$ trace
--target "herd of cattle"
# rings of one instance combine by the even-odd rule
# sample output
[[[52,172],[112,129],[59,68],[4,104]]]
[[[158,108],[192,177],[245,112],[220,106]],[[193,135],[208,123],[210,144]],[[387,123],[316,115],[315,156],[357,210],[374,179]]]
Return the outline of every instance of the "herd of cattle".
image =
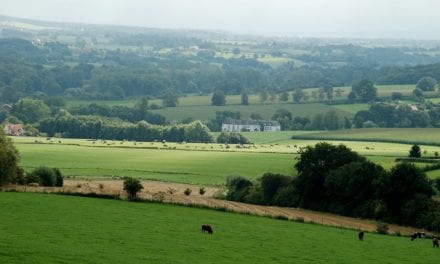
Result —
[[[411,234],[411,241],[413,241],[418,238],[423,238],[427,235],[423,232],[414,232],[412,236]],[[434,236],[432,239],[433,248],[434,247],[439,247],[439,242],[438,238]],[[364,238],[364,231],[360,231],[358,234],[358,239],[362,241]]]
[[[213,234],[213,229],[211,225],[205,224],[201,226],[201,230],[203,234],[204,233],[206,232],[211,235]],[[412,236],[411,234],[411,241],[413,241],[418,238],[423,238],[427,235],[423,232],[414,232]],[[433,237],[432,240],[433,247],[439,248],[439,241],[437,237]],[[364,240],[365,233],[364,231],[360,231],[358,234],[358,239],[362,241]]]

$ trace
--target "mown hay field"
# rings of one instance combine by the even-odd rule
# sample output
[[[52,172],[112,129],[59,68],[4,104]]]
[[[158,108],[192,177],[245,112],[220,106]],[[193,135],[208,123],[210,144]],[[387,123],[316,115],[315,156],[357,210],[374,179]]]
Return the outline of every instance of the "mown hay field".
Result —
[[[0,258],[2,263],[249,263],[435,263],[440,253],[439,249],[434,249],[428,239],[411,240],[407,237],[387,236],[367,233],[364,241],[358,241],[356,231],[261,217],[171,205],[151,203],[132,203],[123,201],[44,194],[26,193],[10,193],[0,192],[0,205],[2,209],[0,216]],[[203,223],[213,225],[214,232],[212,236],[202,234],[200,228]]]

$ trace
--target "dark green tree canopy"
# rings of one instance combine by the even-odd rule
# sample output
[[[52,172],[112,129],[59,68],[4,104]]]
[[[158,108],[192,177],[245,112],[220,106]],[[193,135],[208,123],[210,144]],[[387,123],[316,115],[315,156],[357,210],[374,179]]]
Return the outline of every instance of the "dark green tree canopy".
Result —
[[[211,100],[212,105],[217,106],[222,106],[226,104],[226,97],[223,91],[219,90],[216,90],[213,94]]]
[[[359,155],[344,145],[335,146],[328,143],[323,142],[315,145],[314,147],[308,146],[300,150],[300,156],[298,161],[295,165],[298,175],[295,181],[295,185],[296,189],[299,194],[299,204],[307,208],[317,209],[321,208],[321,203],[324,192],[324,186],[325,178],[329,171],[336,169],[344,165],[354,162],[364,162],[365,158]]]
[[[368,102],[373,101],[376,99],[377,95],[377,89],[371,81],[364,79],[357,83],[353,84],[352,89],[352,93],[362,102]]]
[[[179,102],[178,100],[178,96],[177,92],[176,92],[172,90],[167,90],[162,98],[162,102],[163,106],[168,107],[175,107],[177,106]]]
[[[22,169],[18,165],[20,158],[19,154],[17,150],[13,145],[12,141],[4,135],[3,131],[0,129],[0,186],[4,185],[13,181],[17,178],[22,176]]]
[[[410,150],[409,153],[409,157],[412,158],[420,158],[421,156],[421,150],[419,146],[417,145],[413,145]]]
[[[123,188],[127,193],[129,200],[136,200],[137,198],[137,193],[141,191],[143,188],[143,187],[139,180],[131,177],[127,177],[126,179],[125,177],[123,184]]]
[[[249,97],[247,93],[248,92],[243,92],[241,96],[241,104],[244,105],[249,105]]]
[[[39,121],[45,118],[49,117],[50,109],[43,101],[36,99],[27,98],[23,98],[18,101],[14,106],[12,113],[25,123],[34,123]]]
[[[424,77],[423,77],[417,82],[416,87],[417,88],[422,90],[423,91],[434,91],[437,84],[438,83],[437,80],[431,77],[427,76],[426,76]]]

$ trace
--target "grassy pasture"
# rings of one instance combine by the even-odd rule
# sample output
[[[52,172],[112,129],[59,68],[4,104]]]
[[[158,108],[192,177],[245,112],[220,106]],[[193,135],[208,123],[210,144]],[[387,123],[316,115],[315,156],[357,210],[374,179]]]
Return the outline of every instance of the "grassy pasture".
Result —
[[[356,129],[332,131],[328,131],[304,134],[299,134],[296,138],[307,139],[346,140],[361,141],[396,142],[407,143],[414,143],[430,145],[440,145],[440,128],[374,128],[372,129]]]
[[[283,108],[293,113],[294,116],[312,116],[318,113],[322,113],[323,114],[333,109],[340,113],[341,116],[354,116],[351,113],[339,110],[328,105],[320,104],[297,104],[275,103],[273,104],[261,104],[248,106],[238,105],[214,106],[196,106],[176,107],[154,110],[153,112],[164,115],[168,120],[173,121],[173,120],[178,121],[190,117],[197,120],[209,120],[215,118],[215,113],[218,111],[239,111],[243,119],[249,118],[252,113],[258,113],[264,117],[262,118],[270,119],[278,109]]]
[[[16,145],[21,155],[21,165],[27,170],[43,165],[60,168],[65,175],[76,176],[102,177],[121,176],[132,176],[147,179],[185,183],[217,185],[225,183],[227,177],[231,175],[241,175],[253,179],[260,176],[266,172],[276,172],[286,174],[293,174],[294,155],[267,153],[224,152],[212,151],[196,151],[208,146],[204,144],[191,145],[188,150],[184,146],[179,150],[151,149],[144,149],[140,143],[135,146],[131,143],[126,143],[121,146],[120,142],[111,147],[98,143],[92,148],[90,141],[84,141],[84,145],[66,145],[70,144],[79,144],[80,140],[73,140],[67,141],[63,139],[64,144],[36,144],[17,141]],[[159,144],[153,145],[145,143],[144,147],[151,148],[159,147]]]
[[[229,150],[220,144],[188,144],[168,143],[164,144],[151,142],[131,142],[109,141],[105,142],[75,139],[61,139],[62,143],[58,143],[56,139],[49,141],[44,138],[13,137],[14,141],[21,155],[21,164],[28,172],[36,167],[43,165],[60,168],[63,173],[68,176],[96,177],[131,176],[146,179],[195,184],[216,185],[223,185],[229,175],[240,175],[252,179],[256,179],[266,172],[282,173],[288,175],[295,175],[293,167],[300,148],[309,145],[313,145],[323,140],[294,140],[290,139],[292,132],[282,132],[280,133],[246,133],[247,137],[256,143],[254,147],[243,149],[231,144]],[[388,169],[395,165],[395,157],[406,157],[411,145],[377,142],[343,141],[329,141],[333,144],[344,144],[373,161]],[[433,146],[422,146],[422,150],[427,150],[430,155],[440,148]],[[34,143],[35,139],[43,143]]]
[[[438,258],[439,250],[432,248],[430,240],[418,240],[411,242],[409,238],[379,235],[367,233],[364,241],[358,241],[356,231],[327,227],[318,225],[277,220],[268,218],[162,204],[140,203],[131,203],[122,201],[28,193],[0,193],[0,205],[2,209],[0,216],[0,260],[4,263],[250,263],[435,263]],[[210,223],[215,230],[212,236],[201,234],[200,225]]]

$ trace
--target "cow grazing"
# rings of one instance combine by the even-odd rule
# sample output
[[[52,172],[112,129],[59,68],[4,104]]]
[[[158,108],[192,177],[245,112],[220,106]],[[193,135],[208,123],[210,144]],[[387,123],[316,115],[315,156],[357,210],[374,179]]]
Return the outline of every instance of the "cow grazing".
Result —
[[[208,232],[208,234],[212,235],[213,234],[213,230],[211,226],[209,225],[202,225],[201,230],[203,233]]]
[[[364,237],[364,231],[360,231],[358,234],[358,236],[359,240],[363,241]]]
[[[417,238],[423,238],[425,237],[425,233],[423,232],[414,232],[412,236],[411,237],[411,241],[415,240]]]
[[[439,240],[435,237],[432,239],[433,247],[437,247],[438,249],[439,245]]]

